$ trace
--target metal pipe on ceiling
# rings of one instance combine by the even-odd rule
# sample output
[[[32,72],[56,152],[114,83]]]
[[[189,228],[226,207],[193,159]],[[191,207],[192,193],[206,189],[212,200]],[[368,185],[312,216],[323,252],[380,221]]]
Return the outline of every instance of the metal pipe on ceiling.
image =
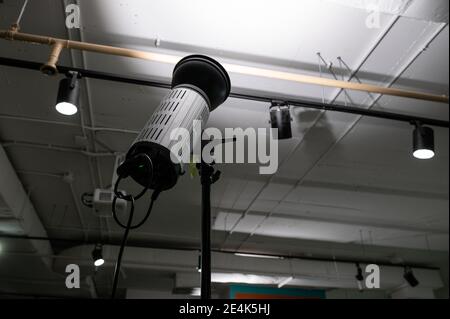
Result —
[[[47,120],[37,118],[33,118],[21,116],[16,116],[0,113],[0,120],[4,119],[7,120],[12,120],[25,122],[56,125],[77,128],[80,126],[79,125],[71,122],[66,122]],[[84,129],[95,132],[102,132],[121,133],[125,134],[136,135],[140,133],[140,130],[123,129],[119,128],[103,127],[97,127],[85,126]]]
[[[89,157],[114,157],[122,153],[97,153],[85,151],[79,149],[59,146],[54,145],[50,144],[42,144],[29,142],[15,141],[3,141],[0,145],[5,148],[14,147],[18,147],[33,148],[53,151],[58,152],[80,154]]]
[[[357,263],[366,264],[372,264],[373,260],[362,258],[331,258],[315,256],[315,257],[292,255],[278,254],[265,254],[246,251],[239,251],[223,249],[217,249],[213,248],[210,252],[229,254],[242,254],[250,256],[263,256],[289,260],[304,260],[328,262],[335,262],[353,264]],[[98,239],[84,240],[72,239],[53,237],[45,237],[9,234],[0,234],[0,238],[15,240],[31,240],[57,242],[64,243],[68,245],[96,245],[96,244],[116,246],[120,245],[120,239],[114,239],[106,241],[99,241]],[[127,247],[133,247],[155,249],[164,249],[178,251],[199,251],[199,249],[195,247],[176,247],[172,245],[152,244],[142,243],[134,241]],[[441,268],[419,263],[407,263],[397,264],[390,262],[384,262],[380,260],[375,263],[380,266],[401,267],[407,266],[418,269],[438,270]]]
[[[306,84],[339,88],[402,97],[449,104],[449,100],[448,96],[391,88],[382,87],[374,85],[349,82],[311,76],[300,74],[246,66],[227,63],[222,63],[226,70],[231,73],[288,81]],[[61,48],[68,49],[73,49],[92,52],[140,59],[163,63],[175,64],[182,58],[174,55],[156,53],[123,48],[62,39],[18,32],[13,29],[9,30],[0,30],[0,38],[13,41],[19,41],[52,46],[52,52],[49,61],[42,67],[42,71],[48,74],[54,74],[57,72],[55,60],[55,56]]]
[[[275,97],[246,94],[235,92],[231,92],[230,97],[232,98],[269,103],[275,100],[282,100],[292,106],[328,111],[359,115],[396,121],[405,122],[410,124],[419,122],[425,125],[446,128],[450,128],[450,123],[446,121],[397,113],[365,109],[357,107],[346,106],[333,104],[325,104],[317,102],[302,100],[285,99],[281,97]],[[70,71],[78,72],[82,77],[138,85],[168,89],[172,88],[169,83],[129,77],[114,74],[91,70],[62,66],[57,67],[61,73],[66,73]],[[0,65],[8,66],[32,70],[39,70],[41,67],[41,63],[0,57]]]

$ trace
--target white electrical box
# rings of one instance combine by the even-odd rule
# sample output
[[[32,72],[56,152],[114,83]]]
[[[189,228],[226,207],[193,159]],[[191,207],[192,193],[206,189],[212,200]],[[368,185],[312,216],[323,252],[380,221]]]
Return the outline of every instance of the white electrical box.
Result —
[[[93,208],[98,215],[105,216],[112,216],[112,204],[114,197],[114,191],[111,189],[95,189],[93,195],[92,202]],[[116,213],[120,214],[126,211],[127,205],[126,201],[118,198],[116,202]]]

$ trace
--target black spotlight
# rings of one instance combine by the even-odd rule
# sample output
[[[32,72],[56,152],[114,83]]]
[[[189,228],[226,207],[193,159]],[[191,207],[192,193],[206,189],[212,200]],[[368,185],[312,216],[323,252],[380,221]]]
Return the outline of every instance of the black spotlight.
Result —
[[[404,278],[411,287],[415,287],[419,285],[419,281],[417,279],[414,275],[412,269],[409,267],[405,267],[404,272]]]
[[[102,266],[104,263],[105,262],[102,255],[102,246],[97,244],[92,252],[92,256],[94,261],[94,265],[97,267]]]
[[[425,127],[417,123],[413,133],[413,155],[415,158],[424,160],[433,158],[435,156],[434,139],[434,130],[428,127]]]
[[[271,127],[277,129],[278,129],[278,139],[282,140],[284,139],[288,139],[292,138],[291,122],[292,120],[290,113],[290,107],[284,102],[273,101],[270,108]]]
[[[362,292],[364,288],[364,278],[362,268],[361,268],[359,263],[356,263],[357,271],[357,273],[355,277],[356,279],[359,291],[361,291]]]
[[[55,107],[57,111],[61,114],[70,116],[76,114],[78,110],[79,89],[79,85],[78,80],[79,74],[75,72],[70,72],[65,79],[60,81],[56,105]]]

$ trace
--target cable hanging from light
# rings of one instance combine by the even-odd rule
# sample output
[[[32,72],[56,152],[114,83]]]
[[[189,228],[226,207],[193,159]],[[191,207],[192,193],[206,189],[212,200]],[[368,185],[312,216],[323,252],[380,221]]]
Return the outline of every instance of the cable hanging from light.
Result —
[[[124,251],[130,231],[141,227],[148,219],[151,213],[154,203],[161,192],[156,188],[152,194],[150,205],[143,219],[137,224],[133,225],[133,220],[135,205],[135,201],[144,196],[151,184],[154,176],[153,171],[154,169],[152,160],[147,154],[139,154],[126,160],[118,169],[118,177],[114,187],[114,196],[112,204],[112,209],[113,217],[116,222],[121,228],[125,229],[124,235],[123,235],[114,271],[113,284],[111,299],[115,298],[117,290],[121,266]],[[118,190],[119,185],[122,180],[130,175],[134,170],[145,171],[151,176],[144,188],[138,195],[130,195]],[[116,208],[117,199],[123,199],[132,204],[129,213],[127,223],[125,224],[121,222],[117,215]]]

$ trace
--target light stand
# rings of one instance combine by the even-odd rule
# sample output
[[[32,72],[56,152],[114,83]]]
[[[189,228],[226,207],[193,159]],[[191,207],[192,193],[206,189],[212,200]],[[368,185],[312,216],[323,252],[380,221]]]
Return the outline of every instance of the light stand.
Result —
[[[201,238],[201,299],[206,300],[211,299],[211,185],[219,180],[221,172],[213,167],[214,163],[210,164],[206,163],[201,155],[201,163],[197,166],[199,170],[202,188],[202,205]],[[206,140],[202,140],[202,154],[205,144],[211,141]]]
[[[113,215],[117,223],[125,229],[114,278],[112,298],[116,292],[121,259],[129,231],[143,225],[150,214],[154,203],[160,192],[168,190],[175,186],[179,177],[182,173],[182,152],[173,152],[174,142],[172,138],[172,131],[183,129],[188,132],[193,132],[195,119],[201,121],[202,126],[206,124],[210,113],[227,99],[230,93],[231,83],[226,70],[216,61],[208,57],[200,55],[192,55],[184,58],[178,62],[173,71],[171,90],[162,101],[130,148],[123,163],[117,168],[118,179],[114,188]],[[212,184],[220,178],[220,172],[213,169],[213,164],[204,163],[203,158],[198,167],[201,177],[202,195],[202,299],[211,299],[211,201],[210,196]],[[151,203],[145,218],[138,224],[133,226],[132,221],[134,202],[145,194],[148,189],[154,189]],[[120,180],[131,176],[136,182],[145,188],[138,196],[126,195],[117,190]],[[131,209],[127,225],[121,222],[115,214],[115,205],[118,198],[131,202]],[[201,141],[202,154],[204,148],[210,141]],[[185,146],[191,140],[184,138],[182,142]]]

